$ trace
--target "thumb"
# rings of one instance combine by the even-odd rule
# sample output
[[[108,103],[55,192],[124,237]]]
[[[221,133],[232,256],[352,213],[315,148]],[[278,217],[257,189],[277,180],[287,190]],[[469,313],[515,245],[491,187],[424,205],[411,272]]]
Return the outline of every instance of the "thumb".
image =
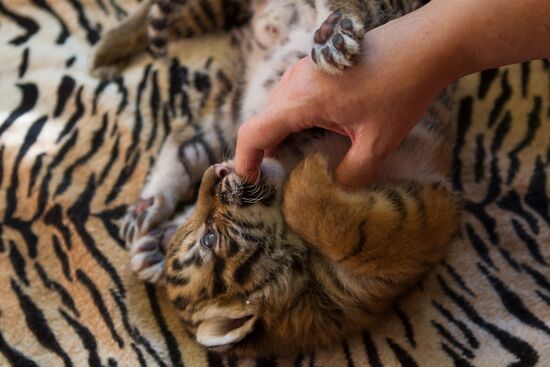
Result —
[[[372,143],[369,139],[356,139],[338,166],[335,172],[335,180],[340,184],[351,189],[357,189],[365,186],[375,179],[382,157],[373,154]]]

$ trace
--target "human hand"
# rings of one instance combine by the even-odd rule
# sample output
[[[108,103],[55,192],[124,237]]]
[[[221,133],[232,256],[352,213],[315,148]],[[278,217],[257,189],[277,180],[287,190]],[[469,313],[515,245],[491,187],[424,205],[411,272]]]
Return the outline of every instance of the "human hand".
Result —
[[[290,134],[316,126],[343,134],[350,138],[352,145],[334,173],[336,181],[345,186],[353,188],[364,186],[374,179],[379,165],[385,156],[395,149],[419,120],[437,94],[453,78],[438,63],[438,50],[424,43],[421,30],[428,26],[423,19],[403,17],[367,33],[363,45],[363,57],[357,65],[336,76],[325,74],[317,70],[309,58],[303,59],[288,69],[276,87],[263,111],[242,125],[238,133],[235,163],[236,172],[251,182],[259,176],[258,168],[264,155],[268,154]]]
[[[265,109],[242,126],[238,134],[235,164],[237,173],[249,180],[257,179],[259,165],[264,154],[269,152],[288,135],[314,126],[325,128],[347,135],[353,144],[334,173],[337,182],[350,187],[364,186],[375,177],[377,167],[383,158],[397,146],[420,118],[438,92],[451,82],[465,75],[486,69],[533,59],[550,57],[548,42],[550,35],[550,3],[546,0],[507,1],[487,0],[465,0],[459,3],[451,0],[442,0],[430,3],[415,11],[368,32],[362,46],[362,58],[359,63],[339,76],[326,75],[316,71],[310,60],[302,60],[288,70],[276,88]]]

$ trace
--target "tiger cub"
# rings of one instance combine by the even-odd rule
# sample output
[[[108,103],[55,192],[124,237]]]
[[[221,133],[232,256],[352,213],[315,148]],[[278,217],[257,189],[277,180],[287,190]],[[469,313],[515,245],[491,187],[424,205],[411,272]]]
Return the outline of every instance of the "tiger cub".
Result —
[[[339,46],[338,33],[349,46],[348,23],[354,24],[354,30],[365,30],[421,5],[412,1],[401,2],[405,9],[380,1],[271,1],[254,2],[250,21],[236,32],[242,47],[243,70],[233,76],[243,75],[242,88],[232,91],[241,98],[237,123],[228,109],[226,120],[202,123],[201,143],[190,143],[194,136],[180,131],[173,132],[163,146],[138,202],[129,209],[121,228],[121,235],[130,247],[132,268],[140,279],[165,285],[168,296],[178,309],[187,330],[203,347],[249,355],[285,354],[329,345],[348,334],[369,327],[404,292],[444,256],[446,246],[457,232],[459,225],[459,207],[457,199],[447,186],[450,129],[448,113],[451,106],[452,89],[445,90],[401,145],[384,161],[377,181],[364,190],[353,192],[345,191],[333,182],[329,173],[350,146],[346,138],[326,131],[312,130],[293,135],[281,145],[276,159],[265,159],[261,166],[261,179],[251,186],[235,173],[231,161],[212,165],[214,159],[221,159],[220,136],[233,148],[238,124],[263,107],[274,84],[287,68],[312,50],[312,58],[325,72],[335,72],[353,64],[353,52]],[[175,207],[201,178],[197,203],[180,211]],[[192,149],[193,162],[186,155],[186,149]],[[180,11],[194,4],[189,0]],[[148,23],[142,19],[140,25],[146,29]]]

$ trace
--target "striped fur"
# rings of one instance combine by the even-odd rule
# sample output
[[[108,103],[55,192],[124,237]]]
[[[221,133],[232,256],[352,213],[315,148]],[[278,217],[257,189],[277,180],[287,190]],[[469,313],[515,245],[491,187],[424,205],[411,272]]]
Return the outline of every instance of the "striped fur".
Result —
[[[547,321],[550,317],[548,302],[548,204],[549,62],[536,61],[472,75],[460,82],[452,122],[452,187],[464,196],[464,225],[461,238],[452,244],[447,258],[382,318],[380,323],[329,347],[285,358],[243,358],[206,352],[187,337],[179,320],[178,310],[168,302],[164,292],[139,282],[129,268],[129,256],[117,234],[126,206],[136,201],[150,167],[168,133],[184,126],[197,126],[219,111],[212,106],[200,107],[207,94],[222,100],[220,70],[229,77],[234,70],[228,56],[235,52],[229,39],[221,35],[172,45],[167,61],[154,61],[146,55],[132,60],[122,78],[107,84],[88,77],[86,60],[94,43],[127,14],[137,10],[138,1],[35,1],[19,0],[0,3],[2,59],[0,65],[0,284],[4,292],[0,301],[0,365],[204,366],[386,366],[407,365],[464,366],[543,365],[549,358]]]
[[[319,345],[325,346],[370,324],[400,295],[443,257],[446,246],[458,230],[458,205],[446,182],[449,151],[445,145],[450,137],[448,118],[454,88],[448,88],[394,154],[387,157],[373,191],[348,196],[331,182],[322,159],[307,158],[299,168],[293,169],[305,156],[320,152],[334,165],[346,150],[347,141],[336,134],[325,132],[304,132],[289,139],[279,151],[279,163],[267,162],[262,166],[264,180],[251,187],[234,174],[230,163],[209,168],[203,176],[197,204],[194,209],[169,220],[176,210],[176,205],[199,180],[199,173],[221,154],[218,138],[208,138],[208,127],[203,124],[204,156],[196,155],[192,165],[183,166],[177,161],[182,150],[176,138],[169,138],[162,149],[139,202],[129,210],[121,231],[131,249],[133,269],[142,280],[166,283],[169,296],[181,310],[181,315],[188,330],[201,345],[216,349],[230,349],[239,353],[267,355],[310,350]],[[303,3],[273,1],[256,8],[249,26],[234,34],[241,43],[245,74],[240,117],[244,120],[265,103],[273,84],[284,70],[311,48],[315,27],[331,12],[330,8]],[[236,123],[229,120],[224,128],[226,140],[235,140],[229,133]],[[342,17],[359,9],[342,7]],[[283,191],[284,178],[291,172],[291,177]],[[211,246],[203,243],[208,240],[214,241]],[[383,19],[374,13],[372,19]]]
[[[161,57],[166,55],[169,42],[177,38],[184,38],[194,36],[221,29],[227,29],[239,25],[248,18],[250,4],[259,0],[150,0],[151,2],[148,12],[148,24],[147,28],[149,41],[148,47],[154,57]]]
[[[317,13],[324,13],[317,21],[318,29],[312,36],[315,41],[311,48],[311,57],[320,69],[329,73],[338,73],[343,69],[354,64],[360,51],[360,41],[366,31],[418,8],[428,2],[423,0],[408,0],[397,3],[387,0],[305,0],[293,1],[283,0],[279,2],[267,0],[144,0],[138,11],[119,27],[110,31],[100,42],[93,57],[91,68],[93,73],[98,77],[109,80],[116,78],[129,60],[147,48],[155,58],[167,55],[169,42],[216,31],[234,29],[251,22],[266,28],[263,32],[267,34],[285,30],[276,26],[285,24],[272,21],[265,23],[255,19],[256,15],[270,12],[270,7],[291,7],[294,15],[290,20],[292,24],[299,14],[303,15],[299,8],[317,8]],[[259,33],[257,28],[254,33]]]
[[[283,169],[276,162],[264,162],[264,178],[251,196],[242,188],[244,184],[234,173],[223,177],[216,173],[217,167],[211,166],[204,175],[194,212],[186,222],[177,229],[167,253],[165,279],[168,295],[175,303],[188,331],[202,345],[213,350],[250,355],[277,355],[311,351],[317,347],[325,347],[372,324],[393,301],[443,258],[448,244],[458,230],[458,206],[455,197],[440,185],[398,182],[361,193],[346,193],[332,183],[324,161],[318,158],[307,158],[292,174],[283,191],[282,182],[284,176],[272,172]],[[216,236],[211,246],[204,243],[206,236]],[[234,200],[223,200],[229,196]]]

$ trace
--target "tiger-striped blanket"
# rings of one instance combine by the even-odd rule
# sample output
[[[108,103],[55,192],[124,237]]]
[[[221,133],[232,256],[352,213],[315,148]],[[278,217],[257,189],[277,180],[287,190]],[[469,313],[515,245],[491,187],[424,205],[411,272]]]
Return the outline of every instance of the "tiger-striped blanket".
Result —
[[[176,124],[199,124],[201,117],[217,113],[216,104],[209,104],[226,67],[231,45],[224,36],[182,42],[177,59],[154,62],[144,54],[117,82],[103,83],[89,76],[87,69],[91,48],[102,34],[138,5],[134,0],[0,0],[0,290],[0,366],[349,366],[529,366],[550,364],[550,226],[548,169],[550,162],[550,62],[537,61],[486,72],[463,79],[455,115],[456,127],[453,186],[465,195],[463,237],[454,244],[446,261],[395,307],[390,315],[377,326],[330,349],[283,359],[240,360],[205,352],[187,338],[162,292],[138,281],[129,270],[129,257],[116,231],[126,205],[134,201],[163,139]]]

